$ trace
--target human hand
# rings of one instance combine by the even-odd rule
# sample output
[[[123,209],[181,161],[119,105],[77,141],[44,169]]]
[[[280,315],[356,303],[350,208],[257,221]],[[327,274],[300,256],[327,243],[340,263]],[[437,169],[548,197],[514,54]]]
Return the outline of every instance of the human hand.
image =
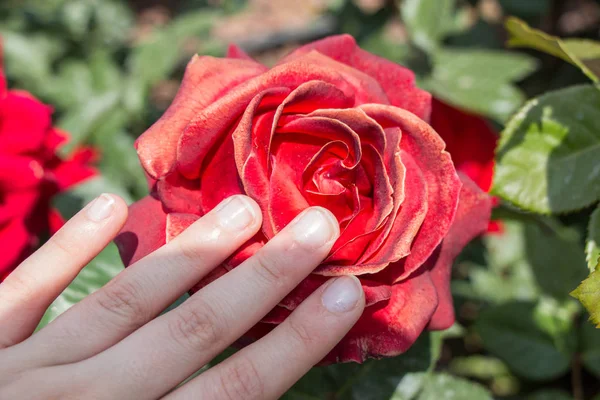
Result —
[[[338,224],[330,212],[321,208],[308,208],[257,253],[232,271],[203,288],[174,310],[157,317],[161,312],[212,270],[259,230],[262,221],[259,206],[246,196],[235,196],[227,199],[169,243],[125,270],[103,288],[84,299],[37,333],[32,334],[48,306],[76,276],[80,270],[114,238],[126,221],[127,205],[115,195],[102,195],[83,209],[43,246],[16,269],[0,286],[0,399],[153,399],[162,397],[173,400],[203,397],[207,399],[276,399],[326,355],[357,321],[364,307],[364,295],[356,277],[341,277],[330,280],[318,289],[281,324],[263,338],[181,386],[177,386],[241,336],[265,315],[325,258],[339,234]]]

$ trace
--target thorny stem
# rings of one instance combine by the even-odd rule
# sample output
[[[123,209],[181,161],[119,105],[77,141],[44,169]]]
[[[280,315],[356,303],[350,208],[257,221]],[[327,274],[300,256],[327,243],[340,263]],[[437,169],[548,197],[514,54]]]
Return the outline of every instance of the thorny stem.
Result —
[[[572,363],[571,381],[572,389],[574,400],[584,400],[584,393],[582,381],[582,372],[581,357],[578,352],[573,358]]]

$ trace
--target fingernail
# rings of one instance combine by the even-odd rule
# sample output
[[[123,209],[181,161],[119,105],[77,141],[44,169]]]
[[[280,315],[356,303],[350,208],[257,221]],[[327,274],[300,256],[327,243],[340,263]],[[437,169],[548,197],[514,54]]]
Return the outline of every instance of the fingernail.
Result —
[[[291,227],[293,236],[297,242],[312,248],[318,248],[326,244],[338,236],[338,223],[330,212],[317,207],[309,209],[299,216],[293,223]]]
[[[112,214],[115,202],[114,198],[106,194],[102,194],[94,200],[90,205],[87,210],[87,214],[88,218],[95,222],[99,222],[107,218]]]
[[[327,310],[334,313],[345,313],[355,308],[361,296],[362,288],[358,279],[353,276],[343,276],[336,279],[326,287],[322,295],[322,303]]]
[[[252,224],[256,217],[254,209],[249,201],[244,196],[234,196],[225,200],[216,207],[215,211],[219,221],[220,225],[229,230],[238,230],[243,229]]]

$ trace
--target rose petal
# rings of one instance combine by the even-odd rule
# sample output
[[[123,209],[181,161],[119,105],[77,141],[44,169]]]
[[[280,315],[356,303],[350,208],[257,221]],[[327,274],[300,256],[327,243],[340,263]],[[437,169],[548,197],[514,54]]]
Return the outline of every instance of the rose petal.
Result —
[[[431,95],[415,86],[415,77],[413,72],[406,68],[390,61],[367,52],[358,47],[353,37],[349,35],[338,35],[319,40],[299,48],[283,59],[280,63],[284,63],[315,50],[333,59],[357,69],[376,79],[385,92],[391,104],[409,111],[428,121],[431,110]]]
[[[63,191],[75,185],[84,181],[89,178],[98,174],[98,171],[89,164],[98,158],[98,154],[93,148],[80,148],[73,152],[71,156],[65,160],[60,159],[55,156],[54,160],[46,165],[49,177],[57,186],[59,191]]]
[[[267,68],[253,61],[229,59],[219,59],[207,56],[194,56],[188,65],[180,88],[173,102],[163,116],[136,141],[136,148],[143,167],[152,178],[159,178],[165,176],[174,168],[179,140],[189,122],[200,112],[229,90],[264,72]]]
[[[180,139],[177,152],[178,167],[180,172],[189,179],[193,179],[199,176],[200,168],[206,155],[217,140],[224,135],[227,131],[242,114],[252,99],[259,93],[267,89],[282,87],[293,89],[308,81],[317,80],[328,82],[344,92],[347,97],[354,97],[355,89],[334,69],[319,64],[325,57],[317,53],[312,53],[284,65],[278,66],[232,89],[201,111],[197,111],[194,119],[189,123]]]
[[[164,208],[167,212],[176,212],[203,215],[204,213],[202,206],[203,195],[200,189],[200,184],[199,180],[188,180],[175,171],[169,174],[155,184],[158,198],[162,201]]]
[[[150,196],[146,196],[129,207],[129,215],[127,221],[119,234],[115,239],[121,258],[126,266],[129,266],[162,246],[166,243],[166,224],[167,214],[163,211],[163,207],[160,201]]]
[[[2,201],[0,201],[0,225],[6,223],[14,218],[23,219],[27,218],[33,211],[43,197],[41,192],[38,187],[34,187],[27,190],[23,190],[12,192],[2,193]]]
[[[176,237],[200,218],[198,215],[181,213],[169,213],[166,217],[166,236],[165,240],[167,244]]]
[[[416,341],[430,320],[438,304],[438,299],[435,288],[428,271],[423,271],[406,280],[391,286],[391,297],[386,301],[379,302],[365,309],[362,315],[356,324],[342,340],[329,354],[324,360],[331,362],[345,362],[352,361],[362,363],[369,357],[392,357],[403,353]]]
[[[0,154],[0,190],[7,192],[32,188],[40,184],[45,175],[43,167],[36,159],[26,156],[7,154]]]
[[[254,61],[245,51],[235,44],[230,44],[227,51],[226,56],[228,58],[250,60]]]
[[[427,195],[427,187],[423,174],[412,157],[408,153],[401,151],[403,163],[406,170],[405,186],[409,194],[399,208],[389,230],[381,234],[376,242],[372,245],[373,251],[366,253],[364,258],[359,261],[374,270],[382,270],[377,266],[393,263],[409,255],[416,236],[420,229],[427,214],[428,206]],[[400,278],[405,277],[414,271],[414,269],[406,270],[406,262],[389,265],[385,270],[381,271],[381,275],[378,279],[390,284],[395,282]],[[412,267],[418,268],[419,264]]]
[[[27,229],[23,220],[15,218],[7,224],[0,227],[0,243],[2,243],[2,257],[0,257],[0,283],[4,280],[31,251],[33,238]]]
[[[2,143],[2,152],[15,154],[34,153],[40,150],[45,139],[46,134],[51,127],[51,120],[52,108],[45,105],[27,93],[18,91],[9,91],[6,96],[0,100],[0,139],[0,143]]]
[[[453,162],[457,170],[466,174],[483,190],[487,192],[491,187],[494,164],[494,154],[498,138],[497,134],[486,120],[478,116],[460,110],[434,98],[431,119],[431,124],[445,142],[447,151],[451,154]]]
[[[430,273],[432,281],[437,291],[439,299],[439,304],[428,326],[429,330],[443,330],[449,328],[454,322],[454,313],[452,297],[450,290],[450,278],[453,261],[467,244],[475,237],[486,230],[491,214],[492,202],[490,197],[486,194],[472,181],[465,175],[461,173],[460,177],[463,183],[457,212],[450,230],[442,242],[440,254]]]
[[[402,132],[401,149],[411,155],[422,172],[427,184],[427,214],[415,239],[410,254],[407,258],[405,266],[406,273],[416,270],[432,253],[447,233],[456,212],[461,185],[460,181],[453,165],[449,154],[444,149],[445,145],[437,133],[425,122],[410,112],[395,107],[373,104],[361,106],[365,112],[376,120],[384,127],[399,127]],[[410,187],[406,190],[410,194]]]
[[[48,221],[49,233],[52,235],[56,233],[65,223],[65,221],[61,214],[58,210],[54,208],[50,208],[48,215]]]

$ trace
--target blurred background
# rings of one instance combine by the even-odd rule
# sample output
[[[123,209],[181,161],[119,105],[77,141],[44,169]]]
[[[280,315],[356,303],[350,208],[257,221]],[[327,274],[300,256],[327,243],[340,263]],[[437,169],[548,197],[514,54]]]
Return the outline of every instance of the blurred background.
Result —
[[[71,142],[60,150],[66,155],[85,143],[98,149],[100,175],[53,199],[56,206],[66,218],[102,191],[116,192],[131,202],[144,196],[148,189],[133,146],[134,140],[162,114],[176,93],[185,65],[194,53],[223,56],[229,43],[235,43],[268,66],[300,44],[340,32],[352,34],[364,49],[411,68],[417,74],[419,86],[431,91],[437,99],[486,119],[499,132],[509,117],[529,98],[556,89],[588,81],[579,69],[557,58],[537,52],[506,50],[505,17],[515,16],[548,33],[563,37],[600,38],[600,0],[247,0],[0,0],[0,33],[4,49],[4,61],[10,87],[28,90],[55,109],[55,123],[71,134]],[[565,400],[600,399],[600,331],[594,329],[577,301],[567,296],[587,274],[583,250],[586,218],[578,214],[559,219],[529,216],[500,205],[495,212],[502,226],[471,244],[455,264],[453,287],[459,323],[448,331],[424,335],[408,353],[395,359],[315,369],[285,396],[290,399],[492,399]],[[91,263],[48,311],[42,325],[100,286],[123,268],[113,245]]]

